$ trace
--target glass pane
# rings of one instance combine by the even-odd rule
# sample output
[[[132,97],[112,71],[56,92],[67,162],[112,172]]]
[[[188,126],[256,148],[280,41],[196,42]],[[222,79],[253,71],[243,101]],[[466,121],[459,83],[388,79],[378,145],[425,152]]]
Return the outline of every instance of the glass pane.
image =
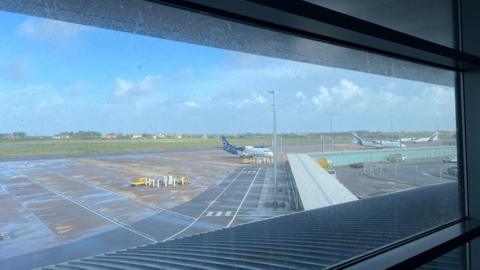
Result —
[[[408,34],[449,47],[456,48],[457,35],[455,25],[455,6],[457,2],[453,0],[425,0],[421,1],[409,0],[396,1],[386,0],[365,0],[361,1],[349,0],[339,0],[335,1],[323,0],[306,0],[309,2],[352,16]]]
[[[55,8],[45,5],[33,10],[6,2],[0,6],[20,13],[0,12],[0,33],[6,42],[0,43],[0,200],[0,269],[28,269],[111,252],[102,257],[69,263],[65,267],[87,268],[93,265],[120,267],[126,263],[137,266],[209,268],[222,266],[257,267],[324,268],[431,228],[461,216],[460,189],[457,177],[455,99],[455,73],[299,38],[142,1],[103,6],[61,4]],[[55,20],[26,15],[21,12],[63,19]]]

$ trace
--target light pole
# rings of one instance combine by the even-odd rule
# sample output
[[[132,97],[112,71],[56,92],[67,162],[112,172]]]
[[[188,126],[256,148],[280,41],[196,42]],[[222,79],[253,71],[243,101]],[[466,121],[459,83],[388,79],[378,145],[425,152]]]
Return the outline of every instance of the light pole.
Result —
[[[280,160],[283,161],[284,159],[284,154],[283,139],[283,135],[280,135]]]
[[[277,140],[276,121],[276,110],[275,95],[275,91],[271,90],[272,91],[268,91],[268,93],[272,94],[272,98],[273,102],[272,104],[273,110],[273,158],[274,172],[273,177],[274,175],[274,192],[278,191],[277,190]]]
[[[331,149],[332,153],[334,151],[334,147],[335,141],[333,130],[333,116],[334,116],[332,112],[330,115],[330,125],[331,141]]]
[[[392,143],[394,141],[393,128],[393,117],[391,114],[389,117],[390,121],[390,125],[391,139]]]

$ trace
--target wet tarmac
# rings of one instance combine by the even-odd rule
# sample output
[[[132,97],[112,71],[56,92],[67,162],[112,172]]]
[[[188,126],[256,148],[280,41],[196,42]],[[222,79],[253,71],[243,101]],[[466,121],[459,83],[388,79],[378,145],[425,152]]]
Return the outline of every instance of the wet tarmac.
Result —
[[[353,168],[346,166],[336,167],[337,179],[358,197],[363,198],[399,191],[422,186],[438,184],[456,181],[456,177],[449,175],[447,171],[449,167],[457,165],[450,163],[444,163],[441,156],[438,158],[409,160],[395,163],[378,163],[368,164],[363,168]]]
[[[226,158],[229,163],[220,171],[226,174],[215,179],[211,167],[202,171],[190,167],[190,172],[203,177],[199,178],[192,177],[192,185],[169,190],[146,187],[134,188],[127,185],[133,177],[153,171],[165,170],[166,164],[165,158],[146,155],[139,158],[138,165],[132,157],[121,156],[96,159],[66,159],[0,163],[2,176],[0,200],[7,205],[13,205],[0,213],[2,218],[1,229],[9,231],[12,237],[9,241],[0,241],[0,269],[28,269],[120,249],[197,234],[270,217],[291,213],[296,210],[292,198],[291,183],[283,169],[279,172],[276,192],[273,191],[272,165],[258,166],[254,165],[240,166],[237,160]],[[279,207],[270,207],[274,200],[281,202]],[[155,159],[162,160],[162,165],[155,166]],[[183,162],[170,156],[171,162]]]

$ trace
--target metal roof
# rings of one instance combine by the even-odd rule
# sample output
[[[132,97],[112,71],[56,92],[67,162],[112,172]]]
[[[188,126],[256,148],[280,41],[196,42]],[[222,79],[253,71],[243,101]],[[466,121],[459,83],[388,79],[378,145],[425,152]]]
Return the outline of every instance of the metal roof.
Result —
[[[290,166],[302,204],[305,210],[310,210],[333,205],[357,200],[357,197],[352,193],[341,183],[336,178],[336,177],[330,174],[316,163],[308,154],[289,154],[287,155]]]
[[[195,235],[174,240],[127,249],[47,267],[44,269],[232,269],[317,269],[326,267],[420,232],[460,216],[459,192],[457,183],[449,183],[409,190],[288,215],[211,232]],[[459,253],[453,253],[436,261],[427,269],[452,269],[456,266],[460,267],[461,260],[457,259]]]

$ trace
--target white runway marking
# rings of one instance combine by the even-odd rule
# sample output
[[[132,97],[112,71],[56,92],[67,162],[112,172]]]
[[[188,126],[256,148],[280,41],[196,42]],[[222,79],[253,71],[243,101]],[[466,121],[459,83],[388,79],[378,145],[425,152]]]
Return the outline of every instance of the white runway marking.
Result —
[[[209,217],[218,217],[225,216],[227,217],[232,215],[232,211],[210,211],[204,216]]]
[[[193,219],[195,218],[181,213],[170,210],[165,208],[159,207],[151,203],[145,202],[138,199],[134,197],[111,190],[99,185],[95,185],[90,183],[87,181],[83,181],[76,179],[73,178],[75,177],[70,177],[61,173],[56,172],[46,169],[47,168],[38,167],[37,169],[60,177],[65,179],[66,180],[70,181],[74,181],[81,184],[85,184],[97,189],[123,197],[127,198],[137,203],[145,205],[160,212],[164,211],[173,215],[184,217],[188,219]]]
[[[216,196],[214,200],[211,201],[204,211],[202,211],[198,217],[187,226],[183,229],[174,234],[167,238],[162,241],[167,241],[179,235],[188,229],[196,223],[209,209],[224,193],[238,178],[244,171],[243,167],[241,170],[229,184]]]
[[[252,187],[258,175],[261,170],[261,168],[259,168],[256,173],[251,183],[250,184],[248,189],[241,201],[234,215],[226,227],[226,228],[230,227],[238,214],[238,213],[242,206]]]
[[[136,230],[130,226],[131,225],[121,223],[114,218],[105,215],[101,213],[101,212],[88,207],[77,201],[68,197],[57,191],[51,188],[46,185],[41,184],[31,179],[30,180],[31,182],[40,186],[62,198],[69,201],[86,210],[112,223],[139,236],[148,240],[154,243],[158,242],[154,238],[147,234]]]

